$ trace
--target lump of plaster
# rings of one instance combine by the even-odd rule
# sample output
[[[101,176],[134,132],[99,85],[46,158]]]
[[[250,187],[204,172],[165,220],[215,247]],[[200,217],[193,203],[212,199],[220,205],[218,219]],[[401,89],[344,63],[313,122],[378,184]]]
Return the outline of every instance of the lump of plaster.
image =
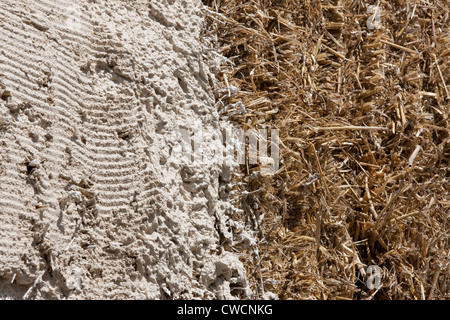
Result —
[[[213,288],[217,293],[219,299],[235,299],[242,296],[251,298],[252,292],[247,281],[245,269],[242,263],[236,259],[234,255],[228,252],[224,252],[217,260],[208,261],[203,268],[200,278],[202,283],[206,286]]]

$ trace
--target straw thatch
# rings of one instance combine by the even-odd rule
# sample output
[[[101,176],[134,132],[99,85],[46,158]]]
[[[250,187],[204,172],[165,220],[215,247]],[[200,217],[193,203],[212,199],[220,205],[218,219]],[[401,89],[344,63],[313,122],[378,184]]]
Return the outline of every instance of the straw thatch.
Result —
[[[209,0],[207,36],[214,36],[224,60],[216,89],[218,108],[244,129],[266,127],[279,129],[282,143],[280,170],[272,177],[260,177],[257,164],[242,166],[239,180],[244,183],[238,200],[244,213],[240,218],[259,232],[257,247],[251,250],[240,249],[257,298],[270,291],[285,299],[450,299],[449,243],[450,185],[449,91],[450,63],[449,3],[444,0],[397,0],[391,1],[327,0]],[[368,289],[366,269],[370,264],[381,267],[381,288]],[[378,5],[381,10],[379,28],[369,28],[367,22],[375,17],[368,5]]]

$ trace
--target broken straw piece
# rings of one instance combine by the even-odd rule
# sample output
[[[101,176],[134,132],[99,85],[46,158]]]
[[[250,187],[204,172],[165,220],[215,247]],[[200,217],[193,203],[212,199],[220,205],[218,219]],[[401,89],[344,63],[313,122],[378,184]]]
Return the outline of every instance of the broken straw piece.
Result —
[[[417,146],[416,147],[414,151],[410,157],[408,163],[409,167],[412,167],[413,163],[419,152],[421,148],[421,146],[419,145]]]

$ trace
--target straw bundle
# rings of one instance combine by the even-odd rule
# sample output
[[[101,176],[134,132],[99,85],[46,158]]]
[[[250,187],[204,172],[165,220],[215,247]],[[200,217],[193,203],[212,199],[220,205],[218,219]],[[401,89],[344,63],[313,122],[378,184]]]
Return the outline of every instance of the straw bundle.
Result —
[[[449,113],[450,43],[448,2],[420,0],[369,1],[355,0],[302,1],[294,0],[209,0],[207,36],[215,37],[224,60],[216,89],[218,109],[244,129],[266,127],[279,129],[282,155],[279,172],[269,178],[258,175],[259,165],[242,165],[239,182],[245,182],[238,199],[244,212],[240,218],[259,232],[257,249],[241,251],[257,297],[269,291],[284,299],[450,299],[449,237],[450,191],[450,138]],[[369,289],[367,267],[377,265],[381,271],[381,287]],[[379,18],[369,9],[369,5],[378,5]],[[379,23],[370,29],[370,21]]]

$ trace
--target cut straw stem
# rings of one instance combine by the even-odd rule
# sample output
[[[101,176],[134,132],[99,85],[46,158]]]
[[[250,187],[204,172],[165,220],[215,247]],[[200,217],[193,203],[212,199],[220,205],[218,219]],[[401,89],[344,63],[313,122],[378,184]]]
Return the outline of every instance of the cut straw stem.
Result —
[[[434,59],[437,67],[438,72],[440,76],[440,78],[443,84],[443,86],[445,90],[447,97],[447,99],[450,99],[450,95],[448,89],[447,90],[447,85],[440,68],[439,65],[438,61],[436,57],[437,56],[433,54]]]
[[[381,42],[395,48],[412,54],[416,54],[416,51],[413,50],[409,48],[393,43],[385,40],[381,40]]]
[[[316,130],[321,131],[341,130],[377,130],[386,131],[390,130],[386,127],[366,126],[336,126],[332,127],[316,127]]]

